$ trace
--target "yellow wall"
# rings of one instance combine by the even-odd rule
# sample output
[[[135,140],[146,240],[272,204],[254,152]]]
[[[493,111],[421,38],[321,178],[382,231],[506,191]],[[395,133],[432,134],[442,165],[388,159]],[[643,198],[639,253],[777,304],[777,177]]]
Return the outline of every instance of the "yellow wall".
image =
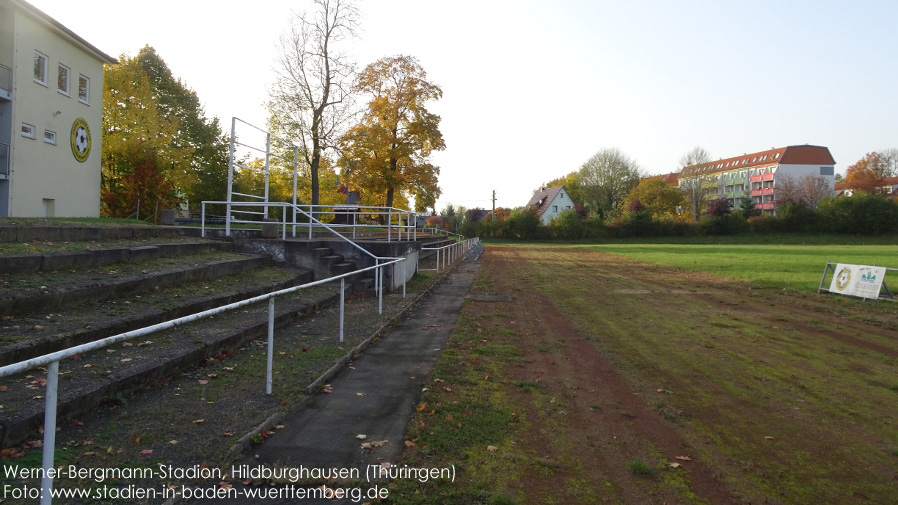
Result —
[[[16,12],[14,26],[14,77],[11,155],[12,164],[9,215],[27,217],[42,217],[44,213],[43,199],[53,200],[55,216],[76,217],[98,217],[100,208],[103,66],[102,62],[23,13]],[[71,145],[71,132],[73,124],[79,117],[87,121],[91,135],[90,154],[83,164],[75,159]],[[33,64],[35,50],[48,56],[47,87],[33,80]],[[57,92],[57,68],[60,63],[70,68],[69,97]],[[89,106],[78,100],[78,74],[82,74],[90,79]],[[35,126],[35,139],[20,136],[22,122]],[[56,131],[56,145],[50,145],[44,141],[44,130]]]

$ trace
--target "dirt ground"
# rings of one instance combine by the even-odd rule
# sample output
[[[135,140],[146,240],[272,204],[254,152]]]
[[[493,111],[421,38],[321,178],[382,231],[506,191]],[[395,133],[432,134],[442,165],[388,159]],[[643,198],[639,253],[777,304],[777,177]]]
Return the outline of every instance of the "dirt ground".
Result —
[[[898,489],[898,407],[898,340],[898,311],[893,303],[867,304],[814,294],[761,289],[720,277],[647,264],[593,251],[522,246],[489,246],[476,292],[510,295],[514,301],[474,301],[464,313],[497,344],[513,346],[522,354],[504,366],[512,384],[534,384],[538,394],[508,387],[511,400],[527,418],[512,435],[515,451],[535,457],[535,463],[517,465],[506,493],[523,503],[809,503],[893,503]],[[636,460],[646,461],[649,469],[640,471]]]

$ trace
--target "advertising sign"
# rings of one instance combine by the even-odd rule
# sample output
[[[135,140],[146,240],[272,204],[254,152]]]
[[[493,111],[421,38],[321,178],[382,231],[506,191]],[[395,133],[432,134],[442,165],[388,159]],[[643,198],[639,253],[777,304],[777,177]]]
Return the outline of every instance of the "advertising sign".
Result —
[[[861,265],[844,264],[838,263],[828,291],[833,293],[864,298],[878,299],[886,271],[886,267],[880,267]]]

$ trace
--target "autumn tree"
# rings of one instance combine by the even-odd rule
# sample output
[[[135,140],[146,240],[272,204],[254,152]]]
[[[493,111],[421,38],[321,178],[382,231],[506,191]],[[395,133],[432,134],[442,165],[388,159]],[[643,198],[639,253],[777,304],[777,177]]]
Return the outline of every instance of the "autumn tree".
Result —
[[[207,118],[203,107],[196,93],[192,90],[180,79],[175,78],[168,66],[152,46],[147,45],[137,54],[136,59],[147,76],[156,102],[158,113],[165,118],[177,118],[178,130],[172,141],[174,147],[192,152],[188,165],[183,167],[184,173],[173,175],[178,190],[187,197],[188,201],[198,204],[204,200],[225,200],[227,193],[228,159],[228,138],[222,131],[217,117]]]
[[[350,116],[352,84],[355,63],[339,47],[354,36],[358,25],[358,9],[347,0],[314,0],[314,11],[297,14],[288,34],[281,38],[276,61],[276,76],[267,105],[270,117],[269,124],[275,134],[283,138],[296,139],[301,148],[300,152],[309,171],[311,199],[313,205],[320,204],[319,171],[325,154],[336,147],[337,141]]]
[[[686,196],[682,190],[670,184],[661,177],[649,177],[639,181],[638,185],[628,193],[624,201],[627,206],[633,202],[638,202],[649,208],[654,218],[671,217],[677,217],[686,200]]]
[[[176,188],[190,168],[191,147],[178,146],[174,141],[179,129],[178,118],[161,114],[149,78],[137,59],[122,55],[117,64],[106,67],[104,73],[103,128],[101,195],[103,214],[123,218],[136,210],[138,199],[148,204],[160,201],[167,206],[175,204],[178,198]]]
[[[853,188],[872,194],[879,194],[885,184],[884,179],[898,175],[898,149],[890,149],[880,152],[869,152],[860,160],[846,169],[846,176],[844,182],[848,183]]]
[[[433,151],[446,149],[443,137],[439,129],[440,117],[426,110],[427,103],[441,98],[442,92],[439,86],[427,80],[426,72],[415,58],[408,56],[385,57],[369,65],[359,74],[356,89],[370,98],[359,123],[350,128],[341,140],[342,154],[340,162],[345,174],[364,190],[384,195],[384,206],[395,207],[397,197],[407,194],[416,198],[416,211],[422,211],[431,206],[440,195],[438,183],[439,168],[431,163],[430,158]]]
[[[832,196],[832,188],[825,178],[819,175],[807,174],[799,177],[795,177],[784,175],[778,176],[776,182],[776,203],[777,207],[788,205],[801,205],[810,208],[816,208],[821,200],[826,197]]]
[[[691,214],[693,222],[697,222],[702,210],[707,204],[708,198],[702,186],[700,178],[689,176],[682,174],[683,168],[710,163],[711,159],[711,154],[701,146],[697,146],[680,157],[678,164],[681,174],[680,179]]]
[[[615,147],[599,151],[583,164],[579,172],[579,176],[585,201],[590,207],[592,211],[603,217],[609,215],[617,209],[628,192],[638,184],[642,172],[635,161],[625,155]]]
[[[543,184],[542,186],[547,188],[554,187],[563,186],[570,196],[572,201],[577,204],[583,204],[586,200],[581,181],[579,171],[573,171],[564,176],[558,177]],[[533,190],[534,194],[537,190]]]

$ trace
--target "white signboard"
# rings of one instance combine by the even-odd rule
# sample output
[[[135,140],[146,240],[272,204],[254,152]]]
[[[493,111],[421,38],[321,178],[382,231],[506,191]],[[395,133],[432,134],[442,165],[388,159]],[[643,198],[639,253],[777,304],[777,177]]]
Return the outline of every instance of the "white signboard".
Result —
[[[862,265],[843,264],[838,263],[830,285],[829,292],[864,298],[878,299],[886,271],[886,267],[878,267]]]

